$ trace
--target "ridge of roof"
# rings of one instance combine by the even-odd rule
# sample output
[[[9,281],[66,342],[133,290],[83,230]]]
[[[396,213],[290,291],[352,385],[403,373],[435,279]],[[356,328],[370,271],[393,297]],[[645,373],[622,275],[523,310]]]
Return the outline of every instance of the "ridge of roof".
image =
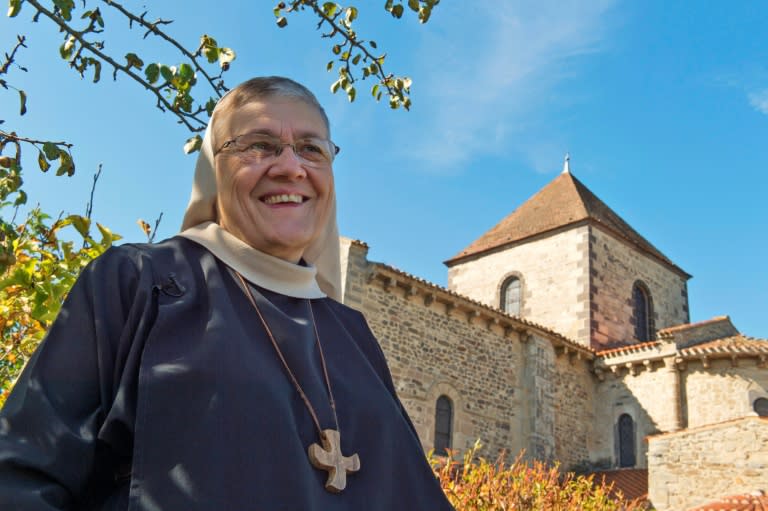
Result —
[[[763,359],[768,358],[768,340],[751,337],[740,334],[732,336],[708,341],[690,346],[679,350],[680,355],[685,358],[694,357],[707,356],[711,357],[720,355],[725,356],[731,355],[758,356],[762,357]]]
[[[575,350],[586,354],[590,357],[594,357],[595,351],[590,347],[581,344],[549,328],[520,317],[511,315],[499,309],[473,299],[443,287],[387,264],[378,262],[369,262],[374,268],[395,274],[403,278],[417,283],[431,290],[464,302],[473,307],[484,310],[492,314],[507,318],[520,323],[525,326],[539,331],[553,337],[563,344]]]
[[[690,278],[690,275],[676,265],[618,215],[570,172],[563,172],[489,230],[456,255],[444,262],[449,266],[467,258],[523,240],[583,221],[593,222],[682,274]]]
[[[676,332],[679,332],[727,321],[731,321],[729,315],[720,315],[709,319],[700,321],[693,323],[686,323],[665,328],[659,330],[656,334],[660,337],[669,337]]]

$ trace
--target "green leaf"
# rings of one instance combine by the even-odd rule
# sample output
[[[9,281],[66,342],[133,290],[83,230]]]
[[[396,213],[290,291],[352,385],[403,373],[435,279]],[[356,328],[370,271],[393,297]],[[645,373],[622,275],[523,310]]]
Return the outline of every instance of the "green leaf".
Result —
[[[420,7],[419,2],[419,0],[408,0],[408,5],[411,10],[415,12],[418,12]]]
[[[325,2],[322,7],[324,14],[328,17],[333,17],[336,12],[338,8],[338,5],[334,2]]]
[[[53,2],[55,6],[59,9],[62,18],[66,21],[71,21],[71,12],[75,6],[73,0],[54,0]]]
[[[191,81],[194,77],[194,69],[190,65],[186,63],[182,63],[178,69],[178,75],[186,81]]]
[[[392,16],[393,16],[398,19],[402,17],[404,10],[403,6],[399,4],[394,6],[393,5],[391,12]],[[396,108],[398,107],[394,107],[392,108]]]
[[[361,54],[358,54],[353,57],[352,62],[353,65],[357,65],[359,62],[361,58]]]
[[[67,60],[71,57],[73,48],[74,48],[74,44],[76,40],[74,36],[70,35],[60,48],[60,54],[63,59]]]
[[[24,115],[27,111],[26,104],[27,100],[27,96],[25,92],[22,90],[18,90],[20,98],[20,115]]]
[[[356,89],[353,87],[349,87],[347,90],[348,99],[350,103],[355,101],[356,94]]]
[[[379,95],[379,88],[380,88],[379,84],[375,84],[372,88],[371,90],[372,96],[376,98],[378,100],[380,96]]]
[[[331,91],[332,93],[336,93],[339,88],[341,84],[341,80],[339,79],[333,83],[331,87]]]
[[[375,41],[372,40],[368,42],[370,46],[374,49],[378,48],[377,47],[377,45]]]
[[[329,61],[326,67],[327,71],[331,71],[333,67],[334,63],[334,61]]]
[[[348,23],[352,22],[357,18],[358,14],[358,10],[356,7],[352,6],[346,9],[346,19]]]
[[[199,150],[202,144],[202,137],[198,134],[188,139],[184,145],[183,149],[186,154],[190,154],[191,153]]]
[[[9,4],[9,8],[7,13],[8,17],[15,17],[19,13],[21,8],[22,0],[10,0]]]
[[[50,142],[45,142],[43,145],[43,151],[47,159],[52,161],[59,158],[60,151],[59,147],[54,144]]]
[[[101,244],[104,248],[108,248],[112,243],[114,236],[110,229],[97,222],[96,225],[102,236]]]
[[[283,15],[276,20],[277,27],[284,28],[288,24],[287,20]]]
[[[144,65],[143,61],[134,53],[127,53],[125,57],[127,61],[128,68],[136,67],[134,68],[141,70]]]
[[[19,206],[27,203],[27,193],[22,190],[18,190],[18,195],[13,205],[15,206]]]
[[[90,228],[90,219],[86,217],[78,215],[69,215],[67,218],[75,228],[82,237],[88,237]]]
[[[94,70],[93,84],[94,83],[98,83],[100,80],[101,66],[101,62],[93,58],[91,58],[90,60],[89,58],[89,63],[93,66]]]
[[[170,67],[166,65],[161,65],[160,68],[160,73],[164,79],[168,82],[172,82],[173,81],[174,73],[175,75],[174,70]]]
[[[337,44],[332,47],[332,52],[337,55],[341,52],[341,46]]]
[[[212,98],[209,98],[208,102],[206,104],[206,112],[207,112],[209,116],[211,116],[215,107],[217,103],[216,99]]]
[[[147,81],[151,84],[155,83],[159,77],[159,69],[160,71],[158,64],[152,63],[146,67],[145,71],[145,75],[147,79]]]
[[[42,172],[46,172],[49,170],[50,166],[49,162],[47,161],[46,157],[42,151],[39,151],[38,158],[38,163],[39,167]]]
[[[64,151],[60,151],[59,156],[59,167],[56,172],[56,175],[59,176],[66,174],[69,176],[73,176],[75,169],[74,164],[71,157],[68,152]]]
[[[235,51],[230,48],[219,48],[218,60],[221,68],[227,70],[230,64],[236,57]]]

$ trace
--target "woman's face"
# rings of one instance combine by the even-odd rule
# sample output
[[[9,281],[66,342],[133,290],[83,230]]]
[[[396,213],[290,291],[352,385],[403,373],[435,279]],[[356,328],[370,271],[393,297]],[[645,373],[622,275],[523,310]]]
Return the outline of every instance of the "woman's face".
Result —
[[[258,250],[292,262],[298,262],[311,242],[321,233],[327,222],[333,198],[333,177],[331,165],[317,167],[308,165],[296,155],[291,147],[285,146],[280,154],[260,161],[249,156],[247,152],[221,151],[215,156],[219,224],[227,231]],[[270,134],[286,144],[308,137],[328,138],[328,133],[321,114],[312,106],[296,98],[275,97],[251,102],[236,109],[229,116],[216,123],[216,143],[219,148],[227,141],[244,134],[258,132]]]

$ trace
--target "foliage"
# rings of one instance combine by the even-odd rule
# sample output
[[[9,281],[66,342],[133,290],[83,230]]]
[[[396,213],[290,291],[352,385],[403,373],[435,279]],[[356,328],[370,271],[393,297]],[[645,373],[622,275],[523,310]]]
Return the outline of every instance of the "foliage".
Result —
[[[321,37],[334,40],[331,49],[336,58],[327,62],[326,69],[330,72],[338,61],[338,79],[332,83],[331,90],[334,94],[339,90],[344,90],[350,102],[356,99],[356,89],[354,85],[357,80],[356,71],[362,73],[362,80],[372,77],[379,79],[371,88],[371,95],[379,102],[385,90],[388,94],[390,107],[396,109],[401,106],[407,110],[412,106],[409,95],[412,82],[410,78],[384,72],[385,53],[374,53],[378,47],[376,41],[361,39],[352,26],[359,13],[355,6],[343,7],[336,3],[327,1],[320,5],[318,1],[308,0],[294,0],[286,3],[282,1],[277,4],[274,10],[278,26],[284,28],[288,23],[284,14],[310,9],[319,19],[316,29],[326,28]],[[433,8],[438,4],[440,0],[409,0],[407,4],[411,11],[417,13],[420,22],[425,23],[430,19]],[[401,18],[405,10],[401,2],[386,0],[384,9],[397,19]]]
[[[557,464],[549,465],[541,461],[524,461],[521,454],[508,466],[503,455],[492,463],[476,455],[481,445],[477,443],[464,454],[462,462],[455,461],[452,457],[446,459],[435,457],[433,453],[429,453],[429,460],[447,497],[457,511],[496,511],[513,510],[517,511],[534,510],[562,511],[571,510],[594,511],[637,511],[646,509],[643,503],[613,498],[610,494],[611,487],[594,483],[591,477],[577,476],[572,473],[561,473]]]

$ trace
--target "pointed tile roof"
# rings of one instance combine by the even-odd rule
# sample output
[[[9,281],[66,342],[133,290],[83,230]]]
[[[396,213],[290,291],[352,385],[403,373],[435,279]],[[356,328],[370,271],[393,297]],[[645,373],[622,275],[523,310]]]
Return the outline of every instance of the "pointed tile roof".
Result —
[[[570,225],[583,222],[590,222],[600,226],[684,276],[690,277],[631,227],[568,171],[564,171],[552,181],[495,226],[451,259],[444,262],[450,266],[470,257]]]

